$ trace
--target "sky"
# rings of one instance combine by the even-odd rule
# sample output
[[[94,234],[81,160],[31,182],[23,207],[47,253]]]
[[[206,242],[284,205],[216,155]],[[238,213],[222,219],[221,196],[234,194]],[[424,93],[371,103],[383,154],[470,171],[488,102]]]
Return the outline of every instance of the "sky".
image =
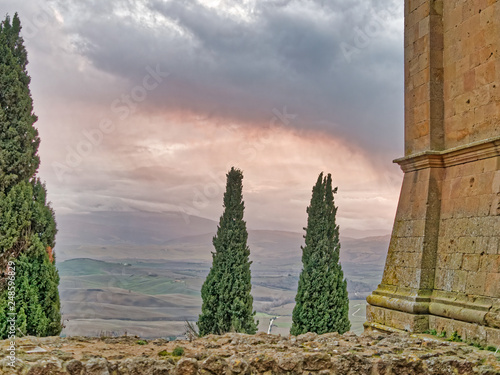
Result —
[[[52,0],[0,0],[0,15],[19,13],[30,63],[31,89],[41,142],[39,175],[45,182],[58,222],[69,214],[87,214],[94,211],[180,212],[216,220],[221,216],[226,174],[232,165],[241,169],[244,175],[245,218],[249,228],[300,231],[306,224],[306,208],[310,200],[312,187],[320,172],[331,173],[337,193],[339,231],[345,235],[389,234],[392,227],[403,173],[391,161],[403,155],[403,5],[397,0]]]

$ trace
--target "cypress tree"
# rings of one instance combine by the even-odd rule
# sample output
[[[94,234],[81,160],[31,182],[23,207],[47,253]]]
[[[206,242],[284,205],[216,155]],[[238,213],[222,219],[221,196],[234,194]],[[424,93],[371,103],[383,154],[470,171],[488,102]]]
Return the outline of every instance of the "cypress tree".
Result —
[[[33,125],[37,119],[33,112],[33,104],[29,88],[30,78],[26,69],[28,62],[27,53],[20,35],[21,25],[17,13],[11,22],[8,16],[0,25],[0,150],[0,191],[6,192],[17,183],[31,179],[36,172],[40,162],[37,152],[40,140],[36,129]]]
[[[321,172],[312,191],[311,203],[307,208],[308,218],[305,237],[305,244],[302,248],[302,259],[303,267],[299,280],[296,302],[293,312],[291,334],[296,335],[311,332],[321,334],[329,332],[338,332],[342,334],[350,329],[350,323],[348,317],[349,303],[347,291],[347,285],[339,260],[340,251],[339,228],[336,222],[336,216],[337,208],[334,203],[334,195],[338,188],[332,189],[332,181],[330,173],[326,178]]]
[[[33,104],[29,87],[30,79],[26,68],[28,63],[27,54],[21,35],[21,24],[17,12],[12,20],[8,16],[0,24],[0,274],[0,338],[7,338],[7,317],[15,316],[17,334],[45,336],[50,335],[58,335],[62,329],[58,288],[59,278],[52,249],[55,245],[56,225],[54,213],[46,199],[46,187],[36,176],[40,161],[37,153],[40,141],[34,124],[37,118],[33,111]],[[6,281],[8,261],[14,262],[15,276],[15,309],[11,309]]]
[[[213,262],[209,273],[201,289],[202,301],[202,312],[197,323],[200,335],[215,334],[221,334],[232,331],[253,334],[257,331],[257,325],[254,321],[255,310],[252,313],[253,298],[251,294],[250,252],[247,242],[248,235],[243,217],[244,209],[244,203],[242,199],[242,181],[243,175],[241,171],[233,167],[227,174],[227,180],[226,189],[223,200],[224,211],[220,219],[216,236],[212,239],[215,250],[212,254]]]

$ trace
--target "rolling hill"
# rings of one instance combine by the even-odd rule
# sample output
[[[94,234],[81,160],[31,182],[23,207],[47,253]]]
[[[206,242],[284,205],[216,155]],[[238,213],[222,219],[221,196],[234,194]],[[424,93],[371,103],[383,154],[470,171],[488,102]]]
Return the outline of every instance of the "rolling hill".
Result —
[[[201,309],[200,289],[211,265],[212,238],[216,231],[216,221],[191,216],[187,222],[180,213],[153,214],[138,212],[128,213],[100,212],[84,215],[70,215],[58,217],[59,232],[56,246],[59,273],[61,277],[60,292],[65,325],[64,334],[73,335],[128,332],[146,337],[161,336],[175,336],[183,333],[185,320],[195,321]],[[269,316],[279,316],[275,333],[286,334],[291,322],[291,316],[301,263],[302,233],[267,230],[249,230],[249,244],[251,251],[254,306],[261,318],[259,329],[267,330]],[[360,239],[341,237],[341,260],[348,283],[349,294],[352,300],[353,329],[361,332],[364,315],[364,299],[379,283],[383,269],[390,235]]]

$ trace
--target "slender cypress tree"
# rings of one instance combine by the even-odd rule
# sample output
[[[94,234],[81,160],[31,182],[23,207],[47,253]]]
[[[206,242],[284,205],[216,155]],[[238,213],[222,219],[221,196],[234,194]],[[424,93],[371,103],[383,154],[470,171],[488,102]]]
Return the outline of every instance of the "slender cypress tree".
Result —
[[[26,69],[28,63],[26,50],[23,44],[23,40],[20,35],[21,25],[17,13],[11,22],[8,16],[0,25],[0,142],[0,191],[5,192],[17,183],[31,179],[36,172],[40,162],[37,152],[40,140],[36,129],[33,125],[38,118],[33,113],[33,104],[29,88],[30,78]]]
[[[243,219],[244,205],[242,198],[242,181],[243,175],[241,171],[233,167],[227,174],[226,190],[223,201],[224,211],[219,223],[217,233],[212,240],[216,251],[212,253],[213,264],[201,290],[202,300],[202,312],[197,323],[200,335],[215,334],[221,334],[232,331],[253,334],[257,331],[257,325],[254,321],[255,310],[252,312],[253,298],[251,294],[250,251],[247,245],[247,236],[246,224]]]
[[[8,16],[0,24],[0,274],[0,338],[7,338],[7,318],[16,317],[16,335],[34,335],[43,336],[59,334],[62,330],[58,289],[59,279],[52,250],[55,244],[56,224],[53,211],[46,200],[46,186],[35,176],[40,162],[37,152],[40,140],[34,124],[37,119],[33,112],[33,105],[29,86],[30,78],[27,72],[27,53],[20,35],[22,25],[16,13],[12,20]],[[11,301],[6,286],[6,273],[9,260],[14,263],[9,272],[15,269],[15,293],[11,293]]]
[[[299,280],[296,302],[292,317],[292,327],[290,333],[296,335],[311,332],[321,334],[329,332],[335,332],[344,333],[350,329],[350,323],[348,317],[349,302],[347,291],[347,285],[339,260],[340,251],[339,228],[336,224],[336,216],[337,208],[334,203],[334,198],[337,188],[332,189],[332,181],[330,173],[325,179],[321,172],[312,191],[311,203],[307,209],[308,217],[305,239],[305,245],[302,249],[303,253],[302,257],[303,267]]]

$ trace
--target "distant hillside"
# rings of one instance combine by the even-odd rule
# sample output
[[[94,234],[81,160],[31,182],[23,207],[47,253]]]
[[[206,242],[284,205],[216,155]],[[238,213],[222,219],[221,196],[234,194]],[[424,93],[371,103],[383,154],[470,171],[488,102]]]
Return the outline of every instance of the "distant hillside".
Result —
[[[180,213],[173,212],[157,213],[135,212],[95,212],[86,214],[58,215],[58,230],[56,251],[59,261],[84,257],[107,260],[120,259],[158,259],[211,261],[212,239],[216,232],[217,222],[196,216],[184,216]],[[303,245],[303,233],[271,230],[249,230],[249,243],[252,259],[256,265],[261,263],[272,264],[298,264],[301,260],[301,245]],[[390,235],[357,239],[341,236],[341,262],[345,263],[384,264],[387,252]]]
[[[180,212],[166,212],[162,213],[142,212],[114,212],[104,211],[81,214],[67,214],[57,215],[58,232],[57,237],[57,243],[60,247],[86,244],[93,245],[114,245],[118,244],[133,245],[150,245],[161,244],[172,239],[216,231],[217,223],[211,220],[195,216],[181,214]]]
[[[260,263],[293,264],[300,263],[302,254],[301,247],[304,243],[303,234],[294,232],[265,230],[249,230],[249,236],[248,243],[251,250],[251,256],[254,263]],[[347,237],[341,237],[341,263],[369,264],[376,265],[385,263],[390,238],[390,234],[385,236],[370,237],[359,239],[355,239]],[[213,233],[208,233],[195,236],[191,236],[174,239],[165,243],[166,247],[177,249],[183,249],[191,251],[200,251],[200,259],[204,258],[201,254],[206,254],[213,250],[212,241]]]
[[[212,241],[213,233],[207,233],[194,236],[183,237],[166,242],[161,245],[141,244],[118,244],[114,243],[98,245],[97,244],[63,245],[57,244],[57,260],[62,261],[70,259],[86,257],[94,259],[111,261],[122,260],[161,260],[201,262],[206,263],[211,261],[211,253],[213,249]],[[249,239],[248,243],[251,250],[251,259],[257,269],[261,264],[267,267],[271,265],[278,266],[301,266],[301,247],[303,239],[301,234],[290,232],[257,230],[259,231],[249,231]],[[390,236],[383,236],[361,239],[341,238],[341,262],[346,267],[350,265],[364,265],[378,268],[384,265],[388,247]]]
[[[186,220],[180,213],[108,212],[97,212],[84,215],[61,215],[57,217],[59,230],[56,249],[57,263],[61,278],[60,289],[62,308],[66,327],[63,333],[69,335],[96,334],[107,331],[120,332],[124,331],[150,337],[182,334],[185,320],[195,321],[201,309],[200,288],[211,266],[213,246],[212,239],[216,232],[217,222],[190,215]],[[303,233],[269,230],[249,230],[249,245],[251,252],[254,307],[260,316],[259,330],[266,330],[271,316],[279,316],[277,332],[286,335],[291,323],[291,316],[301,265]],[[357,239],[341,236],[341,260],[348,287],[353,328],[358,334],[363,328],[365,303],[364,299],[381,281],[390,235]]]
[[[341,237],[341,263],[373,264],[371,265],[379,264],[383,265],[385,262],[391,237],[389,234],[384,236],[366,237],[367,238],[356,239],[344,237]]]

